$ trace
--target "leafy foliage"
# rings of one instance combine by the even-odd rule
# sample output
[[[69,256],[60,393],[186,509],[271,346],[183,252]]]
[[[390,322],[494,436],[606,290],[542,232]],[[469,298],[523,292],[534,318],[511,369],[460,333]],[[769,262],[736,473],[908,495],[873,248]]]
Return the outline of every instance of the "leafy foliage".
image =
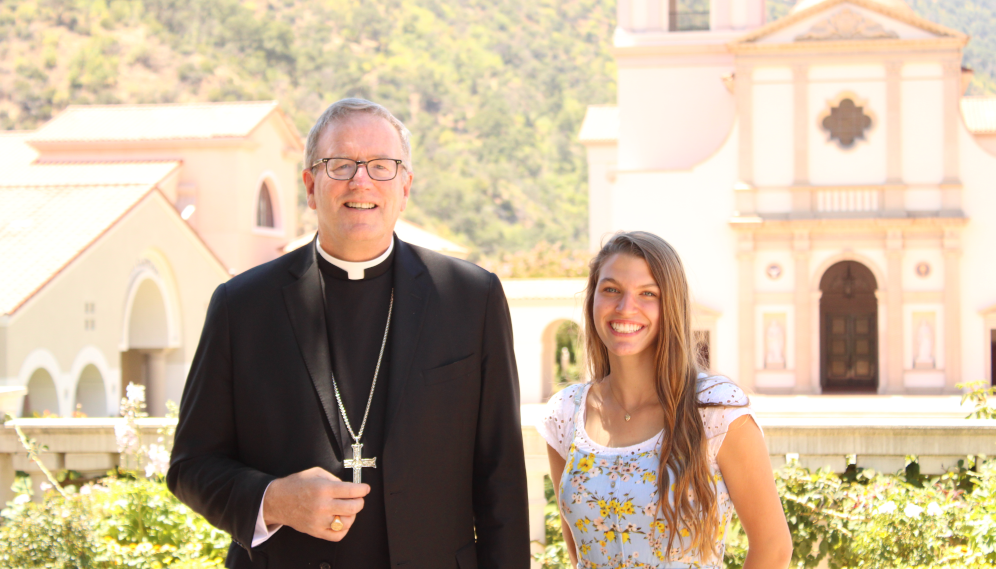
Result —
[[[176,499],[160,481],[123,476],[106,478],[99,483],[85,486],[77,493],[74,487],[67,487],[67,497],[50,492],[42,503],[30,502],[22,495],[5,509],[0,527],[0,565],[14,569],[55,568],[101,568],[124,566],[142,569],[159,569],[166,567],[193,569],[221,569],[230,539],[228,535],[212,526]]]
[[[962,383],[957,384],[956,387],[960,389],[967,389],[962,398],[962,404],[970,400],[976,408],[965,418],[972,419],[996,419],[996,408],[989,400],[993,397],[993,403],[996,403],[996,386],[990,386],[987,382],[981,381]]]

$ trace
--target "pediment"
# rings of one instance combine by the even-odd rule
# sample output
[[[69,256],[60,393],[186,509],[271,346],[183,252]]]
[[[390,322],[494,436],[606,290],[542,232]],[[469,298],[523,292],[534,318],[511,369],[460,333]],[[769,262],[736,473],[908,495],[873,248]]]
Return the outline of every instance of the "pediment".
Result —
[[[730,44],[733,49],[765,46],[787,48],[795,46],[801,49],[811,50],[822,44],[841,42],[869,42],[924,41],[947,39],[967,43],[969,37],[962,33],[927,20],[915,14],[912,10],[893,7],[874,0],[825,0],[761,27],[739,38]]]

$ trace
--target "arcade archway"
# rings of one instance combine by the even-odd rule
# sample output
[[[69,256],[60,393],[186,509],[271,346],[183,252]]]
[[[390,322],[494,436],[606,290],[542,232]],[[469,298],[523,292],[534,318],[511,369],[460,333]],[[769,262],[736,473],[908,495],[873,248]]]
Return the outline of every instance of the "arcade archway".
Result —
[[[53,415],[59,415],[59,410],[58,392],[54,380],[48,370],[40,368],[33,372],[27,384],[27,393],[24,398],[21,416],[26,417]]]
[[[81,372],[76,390],[76,408],[88,417],[108,417],[107,406],[107,397],[103,377],[95,365],[89,364]]]

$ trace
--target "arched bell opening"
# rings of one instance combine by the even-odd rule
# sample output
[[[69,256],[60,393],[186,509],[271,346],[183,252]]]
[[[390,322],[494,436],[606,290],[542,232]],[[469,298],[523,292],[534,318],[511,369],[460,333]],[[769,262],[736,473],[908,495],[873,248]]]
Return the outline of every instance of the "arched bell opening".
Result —
[[[877,282],[872,272],[863,264],[853,261],[842,261],[831,266],[824,274],[820,283],[821,296],[820,307],[821,386],[824,393],[876,393],[878,388],[878,304],[876,296]]]

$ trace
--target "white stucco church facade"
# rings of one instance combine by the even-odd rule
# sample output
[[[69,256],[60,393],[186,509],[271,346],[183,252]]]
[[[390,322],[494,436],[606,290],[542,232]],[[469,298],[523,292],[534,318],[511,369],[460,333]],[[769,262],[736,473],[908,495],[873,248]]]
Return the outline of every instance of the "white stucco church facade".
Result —
[[[879,393],[883,394],[954,393],[959,382],[993,380],[996,319],[996,99],[964,97],[963,49],[969,37],[917,16],[902,0],[801,0],[787,17],[765,24],[764,0],[711,0],[707,29],[685,30],[668,0],[620,0],[614,51],[618,66],[618,105],[590,107],[580,135],[589,155],[590,237],[593,250],[611,231],[644,229],[659,234],[678,248],[689,276],[696,305],[696,327],[708,350],[711,367],[759,393]]]

